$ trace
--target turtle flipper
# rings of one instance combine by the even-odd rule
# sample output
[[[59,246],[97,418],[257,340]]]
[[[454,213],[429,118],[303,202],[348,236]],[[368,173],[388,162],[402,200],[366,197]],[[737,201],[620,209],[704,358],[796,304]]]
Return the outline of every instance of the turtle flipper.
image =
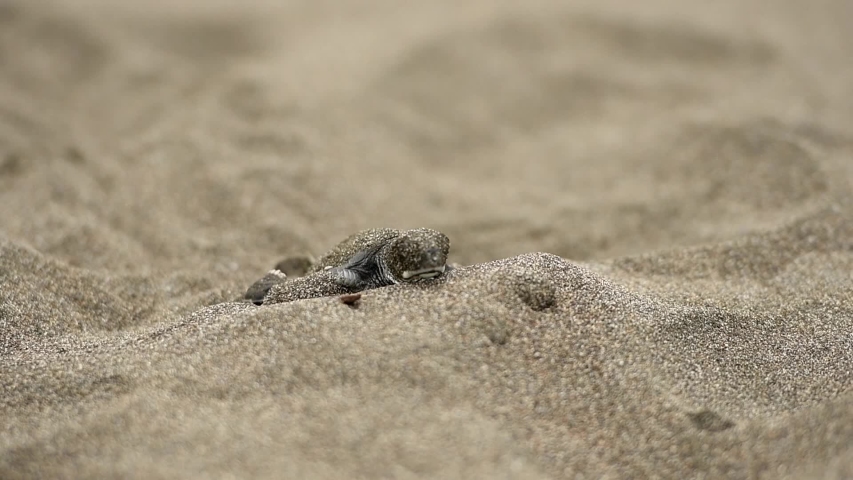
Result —
[[[348,268],[342,267],[337,267],[329,270],[335,283],[341,286],[349,288],[356,288],[362,283],[362,276],[357,272]]]
[[[344,264],[340,266],[330,268],[331,275],[336,284],[354,290],[360,290],[369,287],[370,279],[377,274],[377,254],[383,245],[380,244],[359,252],[354,255]]]
[[[266,296],[272,286],[286,281],[286,275],[280,271],[275,269],[270,271],[263,277],[251,285],[243,296],[243,299],[250,301],[256,305],[261,305],[265,296]]]

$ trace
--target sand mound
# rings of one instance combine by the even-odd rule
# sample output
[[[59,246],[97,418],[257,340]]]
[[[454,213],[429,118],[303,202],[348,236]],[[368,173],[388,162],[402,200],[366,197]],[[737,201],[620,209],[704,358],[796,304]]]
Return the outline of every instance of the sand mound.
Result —
[[[0,2],[0,478],[224,478],[848,478],[853,470],[853,170],[849,3],[675,2],[533,2],[523,6],[492,2],[334,5],[312,2],[147,2],[144,8],[101,1]],[[365,291],[356,302],[333,296],[263,306],[231,301],[285,257],[297,270],[355,231],[370,227],[433,228],[449,234],[455,269],[434,281]]]

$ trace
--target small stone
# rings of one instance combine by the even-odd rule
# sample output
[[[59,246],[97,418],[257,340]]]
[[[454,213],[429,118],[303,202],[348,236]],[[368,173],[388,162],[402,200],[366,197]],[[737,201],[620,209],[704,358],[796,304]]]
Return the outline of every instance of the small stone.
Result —
[[[362,295],[361,293],[355,293],[342,295],[339,298],[341,302],[349,306],[353,306],[353,307],[357,306],[358,301],[361,299]]]

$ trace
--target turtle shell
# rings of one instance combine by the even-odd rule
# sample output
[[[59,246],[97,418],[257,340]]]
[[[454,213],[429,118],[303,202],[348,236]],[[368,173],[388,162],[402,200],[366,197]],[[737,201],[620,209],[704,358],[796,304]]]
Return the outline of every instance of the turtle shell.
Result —
[[[344,266],[356,256],[365,252],[376,252],[389,242],[401,235],[401,231],[396,229],[386,228],[377,228],[360,231],[348,237],[337,245],[331,250],[319,258],[309,273],[312,273],[325,270],[331,267],[337,267]]]

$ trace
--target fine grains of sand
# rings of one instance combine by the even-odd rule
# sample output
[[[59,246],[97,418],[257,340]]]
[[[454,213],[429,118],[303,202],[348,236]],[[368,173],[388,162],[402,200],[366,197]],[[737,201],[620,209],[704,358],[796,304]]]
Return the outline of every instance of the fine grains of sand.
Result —
[[[314,2],[150,1],[142,8],[106,1],[0,2],[0,479],[22,478],[554,478],[849,478],[853,473],[853,93],[853,37],[849,2],[573,2],[428,2],[415,6],[369,0],[346,6]],[[346,235],[368,227],[435,228],[450,236],[454,269],[434,280],[365,291],[357,298],[334,295],[262,306],[233,301],[275,265],[294,278]]]

